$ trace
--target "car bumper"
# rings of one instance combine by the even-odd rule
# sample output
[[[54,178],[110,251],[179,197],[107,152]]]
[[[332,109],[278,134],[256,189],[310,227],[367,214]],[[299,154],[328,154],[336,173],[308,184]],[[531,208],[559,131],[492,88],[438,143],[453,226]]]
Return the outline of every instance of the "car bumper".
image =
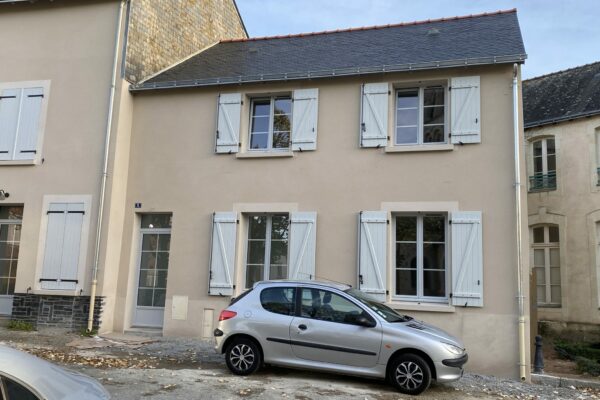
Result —
[[[224,351],[222,347],[225,341],[224,333],[219,328],[215,329],[213,333],[214,347],[215,351],[220,354]]]
[[[464,372],[463,366],[468,360],[468,356],[466,353],[462,356],[457,358],[443,360],[443,361],[434,363],[436,368],[436,377],[438,382],[451,382],[459,380],[462,376]]]

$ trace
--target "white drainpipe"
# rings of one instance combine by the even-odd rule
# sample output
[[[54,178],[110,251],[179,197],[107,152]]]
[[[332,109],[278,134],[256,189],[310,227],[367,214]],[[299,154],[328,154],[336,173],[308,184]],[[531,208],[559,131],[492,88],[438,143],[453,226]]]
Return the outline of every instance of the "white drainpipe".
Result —
[[[114,56],[112,72],[108,111],[105,136],[103,166],[100,189],[95,246],[94,259],[92,270],[92,278],[87,330],[90,333],[93,329],[93,325],[95,302],[97,286],[97,280],[101,241],[106,188],[108,171],[109,155],[111,138],[112,124],[114,110],[116,86],[118,71],[121,42],[123,18],[125,5],[128,0],[122,0],[120,4],[114,51]]]
[[[518,66],[515,62],[513,70],[513,119],[514,141],[515,183],[516,217],[516,225],[517,233],[516,237],[517,243],[517,272],[518,290],[517,294],[518,298],[519,315],[518,324],[519,348],[519,375],[521,380],[525,381],[527,376],[526,353],[526,327],[525,304],[523,290],[522,240],[521,205],[521,192],[520,151],[519,112],[518,77]]]

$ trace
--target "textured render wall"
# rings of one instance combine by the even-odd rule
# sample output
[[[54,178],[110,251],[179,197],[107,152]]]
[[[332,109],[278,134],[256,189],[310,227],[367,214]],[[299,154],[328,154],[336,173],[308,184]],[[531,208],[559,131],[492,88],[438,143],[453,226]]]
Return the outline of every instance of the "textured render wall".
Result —
[[[131,5],[125,78],[133,82],[137,82],[163,69],[221,39],[246,37],[246,33],[233,0],[133,0]]]

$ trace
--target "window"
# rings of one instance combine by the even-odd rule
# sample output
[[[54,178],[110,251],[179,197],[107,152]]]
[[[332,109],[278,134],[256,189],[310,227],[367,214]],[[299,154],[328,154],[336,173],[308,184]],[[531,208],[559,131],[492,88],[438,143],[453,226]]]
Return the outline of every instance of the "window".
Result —
[[[16,275],[20,244],[21,226],[23,211],[23,206],[0,206],[0,296],[14,294]]]
[[[425,87],[408,89],[401,89],[396,91],[396,119],[395,144],[400,145],[437,144],[446,142],[446,123],[445,88],[442,86]]]
[[[246,288],[252,287],[257,282],[262,280],[277,279],[284,279],[288,277],[288,239],[289,217],[287,214],[270,214],[266,215],[249,215],[246,273]]]
[[[18,383],[12,380],[5,377],[0,377],[0,399],[13,400],[38,400],[39,398],[29,390],[25,387]]]
[[[532,246],[534,271],[536,275],[536,281],[537,301],[538,305],[561,305],[561,299],[560,255],[559,242],[559,229],[557,225],[544,225],[535,227],[532,230],[533,242]]]
[[[339,295],[325,290],[306,288],[301,288],[301,315],[302,317],[339,323],[356,324],[358,316],[363,316],[371,320],[373,318],[360,307]]]
[[[530,178],[530,191],[543,190],[556,190],[556,157],[555,140],[552,138],[546,138],[535,141],[532,143],[533,155],[533,174]]]
[[[395,295],[411,299],[439,300],[447,298],[446,283],[447,278],[446,269],[446,216],[437,214],[402,215],[395,218]]]
[[[165,306],[171,236],[170,231],[172,218],[171,214],[146,214],[142,216],[141,227],[142,244],[141,248],[138,285],[137,304],[138,307],[150,307],[161,308]]]
[[[44,87],[17,87],[5,85],[0,85],[0,161],[25,160],[34,160],[38,151],[38,140],[44,104]]]
[[[260,295],[261,304],[265,310],[273,313],[291,316],[295,314],[295,288],[290,288],[276,287],[274,288],[268,288],[263,290]]]
[[[595,129],[596,155],[596,174],[597,186],[600,186],[600,127]]]
[[[288,150],[290,146],[291,118],[292,118],[292,102],[290,96],[281,97],[261,98],[253,99],[251,106],[251,123],[249,147],[250,150]]]

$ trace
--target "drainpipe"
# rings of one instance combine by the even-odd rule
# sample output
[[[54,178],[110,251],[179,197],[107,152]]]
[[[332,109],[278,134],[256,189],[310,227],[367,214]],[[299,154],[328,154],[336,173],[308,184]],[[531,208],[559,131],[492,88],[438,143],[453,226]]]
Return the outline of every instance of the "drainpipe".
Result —
[[[91,332],[93,328],[94,313],[97,284],[98,267],[99,263],[102,231],[103,216],[105,203],[105,196],[108,172],[109,154],[111,138],[112,124],[115,102],[115,95],[120,53],[123,18],[125,5],[128,0],[122,0],[120,4],[117,29],[115,43],[111,82],[109,100],[109,107],[107,117],[104,148],[103,166],[100,189],[95,246],[94,259],[92,270],[92,277],[89,312],[88,317],[87,332]]]
[[[513,119],[514,141],[515,182],[516,218],[516,225],[517,233],[516,237],[517,243],[517,270],[518,292],[517,290],[519,312],[518,323],[519,351],[519,374],[521,381],[525,381],[527,376],[526,355],[526,329],[525,306],[523,291],[522,240],[521,206],[522,202],[521,197],[520,148],[519,119],[518,70],[518,66],[515,62],[513,69]]]

